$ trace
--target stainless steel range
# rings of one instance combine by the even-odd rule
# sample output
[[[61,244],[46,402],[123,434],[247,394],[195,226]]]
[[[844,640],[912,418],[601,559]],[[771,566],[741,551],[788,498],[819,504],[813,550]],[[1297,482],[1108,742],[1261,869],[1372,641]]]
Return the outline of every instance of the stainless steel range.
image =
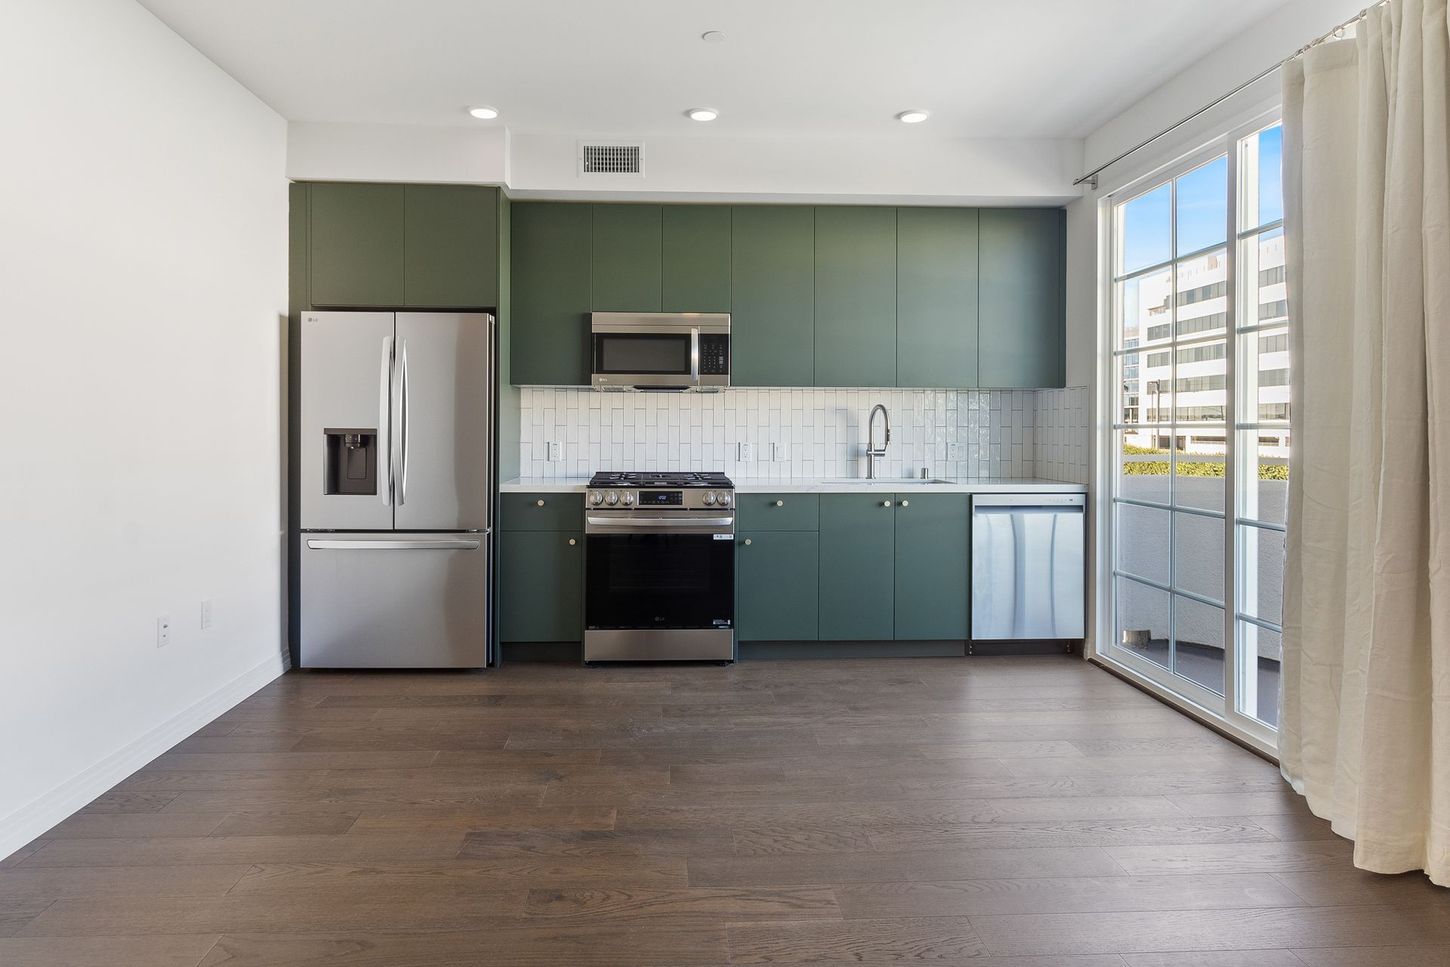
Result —
[[[734,653],[735,500],[731,481],[722,473],[615,473],[596,473],[589,483],[585,504],[586,563],[584,661],[733,661]]]

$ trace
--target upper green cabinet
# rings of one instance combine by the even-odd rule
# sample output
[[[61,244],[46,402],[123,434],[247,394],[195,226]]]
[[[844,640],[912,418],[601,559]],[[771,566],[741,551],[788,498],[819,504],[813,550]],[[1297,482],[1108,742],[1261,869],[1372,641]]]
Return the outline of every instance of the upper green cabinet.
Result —
[[[840,387],[894,386],[897,382],[897,211],[892,208],[852,207],[823,207],[816,209],[815,278],[814,385]]]
[[[366,306],[391,307],[404,305],[405,186],[399,185],[318,183],[310,187],[310,241],[311,303],[315,306]]]
[[[493,188],[452,185],[410,185],[405,188],[404,304],[414,308],[439,308],[492,307],[498,305],[499,213],[499,192]]]
[[[977,386],[979,214],[975,208],[901,208],[897,212],[896,291],[897,386],[950,388]]]
[[[970,575],[969,496],[964,494],[927,493],[898,495],[895,518],[894,615],[896,640],[956,640],[970,637],[968,608]]]
[[[514,202],[512,206],[511,294],[512,299],[511,366],[510,379],[516,384],[588,384],[590,371],[588,314],[591,308],[592,209],[591,205],[542,202]]]
[[[668,312],[731,312],[731,208],[723,205],[667,205],[662,210],[662,310]]]
[[[978,385],[984,387],[1061,387],[1065,381],[1065,212],[1061,209],[982,209],[980,215],[980,269]]]
[[[498,273],[499,193],[497,188],[469,186],[317,183],[309,186],[308,249],[310,264],[310,305],[321,307],[481,308],[498,306]]]
[[[662,304],[662,211],[659,205],[604,204],[592,206],[592,289],[591,306],[594,311],[660,312]]]
[[[741,386],[812,386],[814,369],[815,287],[814,221],[817,209],[793,206],[738,206],[732,211],[731,268],[732,303],[731,340],[732,361],[731,384]]]

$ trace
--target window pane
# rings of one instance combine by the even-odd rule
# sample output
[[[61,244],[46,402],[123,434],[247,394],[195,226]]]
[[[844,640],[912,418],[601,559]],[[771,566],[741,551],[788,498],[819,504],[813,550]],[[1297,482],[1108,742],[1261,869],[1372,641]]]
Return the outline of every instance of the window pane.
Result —
[[[1278,123],[1240,141],[1240,187],[1242,218],[1241,231],[1279,220],[1283,217],[1282,186],[1282,126]]]
[[[1288,480],[1289,428],[1262,427],[1256,430],[1240,431],[1237,453],[1240,482],[1240,517],[1281,524],[1286,523]]]
[[[1238,566],[1239,570],[1238,612],[1281,625],[1284,569],[1284,536],[1282,532],[1242,525],[1238,528],[1239,540]]]
[[[1121,227],[1121,236],[1118,241],[1118,275],[1130,273],[1146,267],[1168,261],[1171,256],[1171,185],[1166,183],[1157,189],[1139,196],[1118,208],[1118,223]]]
[[[1198,423],[1205,422],[1224,423],[1227,419],[1227,381],[1227,340],[1214,340],[1206,342],[1198,342],[1176,350],[1177,369],[1174,384],[1176,392],[1177,419],[1179,423]],[[1221,432],[1216,434],[1221,455],[1223,441]]]
[[[1175,567],[1173,586],[1218,601],[1223,601],[1224,576],[1224,520],[1191,514],[1175,513],[1174,558]]]
[[[1226,508],[1226,470],[1224,436],[1226,428],[1209,426],[1180,426],[1177,431],[1177,446],[1175,454],[1174,501],[1176,506],[1222,511]]]
[[[1141,347],[1146,343],[1164,343],[1171,337],[1170,295],[1173,269],[1169,267],[1125,280],[1118,284],[1119,348]]]
[[[1227,156],[1225,155],[1199,167],[1177,179],[1176,195],[1177,219],[1176,230],[1177,236],[1176,255],[1181,256],[1227,240],[1227,212],[1228,206],[1227,183]]]
[[[1277,727],[1279,712],[1279,696],[1281,679],[1282,640],[1278,633],[1241,620],[1238,624],[1239,644],[1242,670],[1238,680],[1239,711],[1252,716],[1273,727]]]
[[[1117,508],[1117,569],[1166,585],[1169,581],[1170,516],[1168,511],[1119,503]]]
[[[1176,595],[1173,599],[1174,615],[1174,672],[1220,695],[1224,693],[1224,610]]]
[[[1238,323],[1240,327],[1256,326],[1288,321],[1289,312],[1285,274],[1286,270],[1283,228],[1277,228],[1268,232],[1243,240],[1239,247],[1241,290],[1245,293],[1239,304]]]
[[[1170,430],[1159,427],[1142,427],[1120,431],[1118,495],[1131,499],[1167,504],[1170,500],[1169,455],[1167,445],[1170,440]]]
[[[1200,336],[1224,330],[1226,325],[1227,299],[1227,249],[1218,249],[1177,263],[1177,289],[1175,314],[1177,335],[1181,338]]]
[[[1161,590],[1123,578],[1115,578],[1116,630],[1115,641],[1126,650],[1166,668],[1170,666],[1169,632],[1170,616],[1169,595]]]

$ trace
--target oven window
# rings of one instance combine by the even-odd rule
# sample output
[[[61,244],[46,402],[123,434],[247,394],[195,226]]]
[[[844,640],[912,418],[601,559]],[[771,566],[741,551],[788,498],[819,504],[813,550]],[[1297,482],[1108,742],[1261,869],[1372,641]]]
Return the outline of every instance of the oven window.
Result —
[[[589,535],[586,539],[586,626],[591,629],[678,628],[733,628],[734,596],[734,540],[716,540],[713,535],[677,535],[631,534],[627,535]]]
[[[667,374],[686,375],[690,373],[690,337],[686,335],[624,334],[600,334],[595,336],[595,372],[602,374]]]

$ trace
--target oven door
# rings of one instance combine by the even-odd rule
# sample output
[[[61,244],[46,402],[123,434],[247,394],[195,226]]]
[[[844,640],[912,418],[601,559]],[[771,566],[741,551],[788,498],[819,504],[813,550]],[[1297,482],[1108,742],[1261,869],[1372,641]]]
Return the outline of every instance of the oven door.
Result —
[[[699,329],[648,332],[594,331],[592,339],[592,384],[597,387],[690,389],[698,385]]]
[[[592,512],[586,519],[585,627],[588,631],[705,629],[730,632],[734,625],[734,525],[730,517],[697,517],[687,522],[676,516],[627,512],[616,518]]]

